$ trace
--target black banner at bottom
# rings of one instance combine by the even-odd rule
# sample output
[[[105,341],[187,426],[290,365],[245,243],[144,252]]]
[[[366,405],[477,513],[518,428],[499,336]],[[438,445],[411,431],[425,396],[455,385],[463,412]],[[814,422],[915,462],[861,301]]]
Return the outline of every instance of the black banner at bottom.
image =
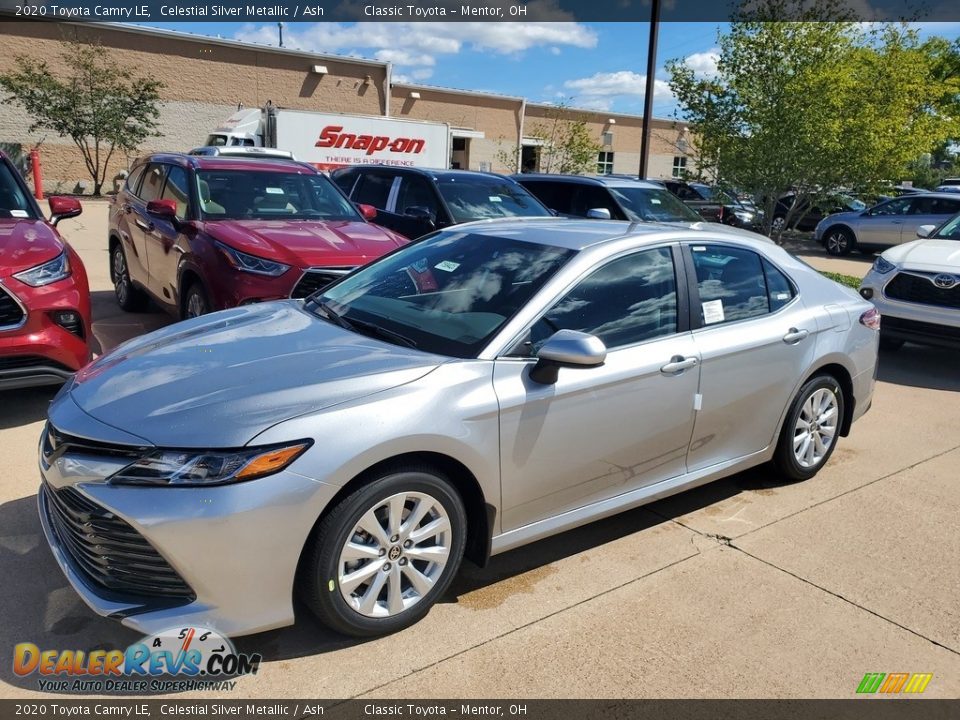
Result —
[[[234,718],[239,720],[332,718],[339,720],[446,718],[516,718],[520,720],[551,720],[555,718],[621,720],[645,719],[656,720],[918,720],[960,719],[960,700],[933,700],[867,697],[848,700],[442,700],[435,701],[405,700],[141,700],[136,699],[0,701],[0,720],[16,718],[127,718],[131,720]]]

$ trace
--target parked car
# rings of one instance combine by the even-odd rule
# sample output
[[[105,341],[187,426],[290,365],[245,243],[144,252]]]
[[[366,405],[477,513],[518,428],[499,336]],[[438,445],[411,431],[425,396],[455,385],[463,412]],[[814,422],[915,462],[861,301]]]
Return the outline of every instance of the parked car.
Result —
[[[146,634],[179,624],[213,627],[230,636],[292,624],[295,595],[333,630],[360,637],[393,632],[418,621],[446,591],[464,556],[480,564],[499,553],[768,461],[789,479],[815,476],[872,401],[880,316],[870,303],[769,243],[746,234],[639,223],[551,218],[477,222],[442,230],[368,265],[310,298],[252,305],[186,321],[130,341],[82,371],[52,404],[41,442],[39,511],[47,540],[70,582],[90,607]],[[95,535],[73,520],[78,512],[97,528]]]
[[[661,185],[626,177],[601,176],[594,177],[554,174],[531,174],[513,175],[514,179],[552,210],[567,217],[640,221],[697,223],[703,221],[699,215],[677,199]]]
[[[763,222],[763,214],[754,207],[750,207],[733,195],[721,189],[701,183],[672,180],[662,180],[664,186],[672,193],[708,221],[724,223],[736,227],[756,229]]]
[[[120,192],[113,199],[109,214],[109,247],[112,279],[120,308],[131,311],[141,309],[149,297],[172,314],[186,319],[214,310],[285,297],[305,297],[335,279],[407,242],[403,237],[366,221],[377,214],[373,207],[355,208],[329,179],[310,165],[281,159],[157,154],[138,161]]]
[[[294,160],[295,158],[292,152],[270,148],[243,146],[202,146],[190,150],[188,154],[200,156],[225,156],[255,158],[262,158],[285,159]]]
[[[55,229],[59,221],[79,215],[82,209],[77,198],[53,196],[49,198],[51,216],[48,222],[16,168],[5,154],[0,151],[0,389],[4,389],[62,383],[89,360],[91,331],[90,295],[85,269],[79,256]]]
[[[421,168],[380,166],[354,166],[333,171],[330,176],[354,202],[366,204],[377,208],[376,222],[410,238],[416,238],[434,230],[461,223],[484,219],[508,217],[542,217],[551,215],[550,211],[520,185],[505,176],[466,170],[433,170]]]
[[[952,184],[943,184],[935,188],[936,192],[956,193],[960,193],[960,185]]]
[[[897,350],[907,341],[956,349],[960,348],[960,214],[938,227],[922,225],[917,232],[919,239],[888,249],[877,258],[861,284],[860,293],[880,310],[883,319],[880,343],[882,349]]]
[[[849,212],[861,212],[867,208],[867,204],[861,200],[845,193],[834,193],[822,198],[812,200],[806,196],[798,200],[797,194],[792,192],[783,195],[778,199],[774,207],[771,229],[772,233],[780,233],[787,228],[787,217],[794,205],[799,202],[801,206],[796,211],[791,219],[789,227],[796,230],[805,231],[813,231],[823,219],[831,214]]]
[[[837,213],[824,218],[814,229],[815,239],[824,246],[828,254],[838,256],[846,255],[856,248],[867,252],[908,242],[916,238],[917,229],[923,225],[941,223],[950,216],[960,212],[960,196],[943,193],[922,193],[907,195],[880,203],[866,210]]]

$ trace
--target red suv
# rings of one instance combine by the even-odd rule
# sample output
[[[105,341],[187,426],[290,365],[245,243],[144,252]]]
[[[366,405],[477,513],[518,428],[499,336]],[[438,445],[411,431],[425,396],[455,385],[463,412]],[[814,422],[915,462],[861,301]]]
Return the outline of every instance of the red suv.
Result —
[[[327,177],[309,165],[291,160],[158,154],[139,160],[132,169],[125,186],[114,199],[109,218],[109,246],[112,278],[119,305],[125,310],[140,310],[149,296],[169,312],[185,319],[212,311],[265,300],[307,296],[342,275],[408,242],[405,237],[367,222],[377,211],[365,206],[355,207]]]
[[[84,267],[78,255],[60,236],[55,228],[59,220],[81,214],[81,206],[78,200],[68,197],[50,197],[51,220],[47,221],[16,168],[4,154],[0,152],[0,389],[60,383],[88,362],[91,324],[89,287]]]

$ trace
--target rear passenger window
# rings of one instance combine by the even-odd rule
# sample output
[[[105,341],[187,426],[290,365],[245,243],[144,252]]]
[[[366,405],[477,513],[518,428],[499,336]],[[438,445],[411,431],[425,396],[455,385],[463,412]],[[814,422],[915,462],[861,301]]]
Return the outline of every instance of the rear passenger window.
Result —
[[[706,326],[756,317],[771,312],[764,272],[760,256],[752,251],[725,246],[693,245],[691,247],[698,285],[701,322]]]
[[[154,164],[149,165],[139,192],[139,197],[145,202],[159,199],[163,185],[165,170],[164,165]]]
[[[794,290],[792,285],[785,275],[764,258],[762,262],[766,282],[768,299],[770,312],[773,312],[784,306],[790,302],[794,296]]]
[[[360,204],[368,204],[382,210],[386,209],[394,180],[394,176],[378,173],[362,174],[352,200]]]

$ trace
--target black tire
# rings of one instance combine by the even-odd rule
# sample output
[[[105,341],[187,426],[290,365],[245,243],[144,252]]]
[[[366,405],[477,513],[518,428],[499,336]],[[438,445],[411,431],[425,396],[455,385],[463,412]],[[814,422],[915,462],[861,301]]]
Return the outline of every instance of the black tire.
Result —
[[[823,244],[828,255],[835,256],[848,256],[856,247],[856,241],[853,235],[848,229],[840,227],[832,227],[827,229],[823,236]]]
[[[398,467],[384,472],[378,479],[362,487],[341,501],[318,523],[306,545],[301,561],[298,582],[299,595],[312,612],[328,627],[344,635],[356,637],[372,637],[396,632],[416,623],[426,615],[432,606],[443,594],[458,571],[465,547],[467,526],[466,513],[462,499],[447,478],[433,469],[425,467]],[[370,511],[378,510],[386,499],[401,493],[420,493],[428,496],[442,507],[449,521],[449,554],[432,587],[409,607],[395,614],[383,617],[372,617],[349,604],[339,586],[341,553],[348,540],[358,541],[354,532],[363,517]],[[393,544],[383,561],[390,569],[389,560],[397,564],[397,578],[402,573],[399,567],[408,562],[413,566],[414,560],[404,557],[394,557],[394,551],[405,546],[401,535],[389,539]],[[380,574],[389,572],[377,559],[352,570],[372,567],[375,562],[379,567],[371,577],[374,581]],[[375,597],[389,594],[390,587],[384,584]],[[374,582],[359,585],[371,593]],[[409,577],[404,575],[408,593],[411,589]]]
[[[114,242],[111,249],[110,268],[111,279],[114,285],[115,294],[119,307],[126,312],[142,312],[148,307],[149,300],[146,294],[141,290],[134,286],[130,277],[124,249],[120,242]]]
[[[181,319],[187,319],[197,317],[211,312],[212,308],[206,292],[202,284],[199,280],[194,280],[188,288],[183,300],[181,308]]]
[[[904,344],[904,340],[887,336],[886,336],[881,332],[879,343],[879,347],[881,350],[893,352],[899,350]]]
[[[828,461],[834,450],[839,439],[845,408],[845,398],[841,387],[834,377],[827,375],[817,375],[803,385],[792,402],[786,416],[773,460],[774,465],[783,476],[791,480],[798,481],[811,478],[819,472]],[[821,390],[828,390],[833,396],[836,404],[835,427],[833,436],[826,448],[826,452],[811,466],[805,466],[798,460],[795,450],[795,440],[801,435],[796,431],[805,405],[809,399]]]

